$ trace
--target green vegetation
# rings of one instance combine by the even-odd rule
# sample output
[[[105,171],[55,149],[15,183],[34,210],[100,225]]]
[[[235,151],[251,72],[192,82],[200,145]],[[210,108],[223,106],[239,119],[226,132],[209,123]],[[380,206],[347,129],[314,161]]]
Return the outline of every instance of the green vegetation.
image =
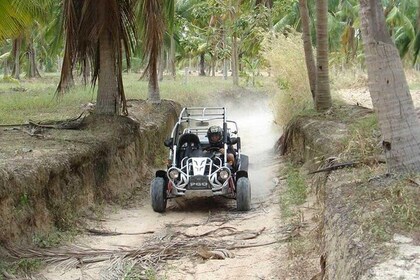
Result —
[[[124,279],[127,280],[156,280],[160,279],[161,280],[166,279],[166,277],[162,278],[161,276],[158,276],[156,269],[152,268],[145,269],[135,266],[127,273],[127,274]]]
[[[396,232],[409,235],[417,231],[420,227],[420,202],[417,197],[420,197],[420,191],[416,182],[416,177],[406,176],[387,181],[378,186],[367,183],[361,185],[356,188],[354,211],[355,217],[358,217],[363,232],[369,232],[376,242],[382,242],[389,241]]]
[[[306,201],[307,195],[307,188],[306,183],[303,176],[299,171],[298,167],[289,164],[286,168],[286,174],[287,180],[286,178],[287,185],[284,191],[281,196],[280,201],[281,209],[283,217],[289,218],[295,216],[297,213],[295,207],[301,205]]]
[[[75,236],[79,233],[73,225],[72,229],[65,231],[57,229],[52,230],[47,233],[43,234],[40,233],[36,234],[32,237],[32,241],[34,245],[40,248],[50,248],[55,247],[69,241],[73,240]]]
[[[17,83],[12,83],[0,82],[0,124],[9,124],[26,123],[29,119],[37,121],[42,120],[73,118],[79,116],[89,102],[94,102],[96,99],[94,92],[90,86],[85,87],[81,85],[77,86],[64,96],[61,100],[57,101],[54,95],[58,81],[58,75],[49,75],[39,80],[24,80]],[[185,84],[183,78],[175,80],[164,80],[161,84],[161,95],[163,99],[171,99],[190,106],[202,103],[204,100],[209,99],[218,92],[234,90],[231,82],[223,80],[223,77],[202,77],[190,76]],[[139,80],[140,74],[132,73],[123,75],[127,99],[147,99],[147,81]]]
[[[8,261],[0,260],[0,280],[5,280],[10,278],[6,278],[3,272],[5,272],[10,275],[18,276],[22,276],[23,278],[28,275],[30,275],[35,272],[39,270],[43,265],[42,261],[35,259],[23,259],[19,260],[13,261]]]
[[[288,37],[280,36],[272,41],[271,48],[267,48],[265,56],[270,63],[272,72],[281,91],[276,98],[275,105],[276,122],[284,127],[296,114],[304,111],[313,110],[313,103],[310,91],[304,59],[303,47],[300,36],[296,34],[288,34]]]
[[[382,148],[380,145],[380,133],[377,122],[377,118],[375,114],[370,114],[357,120],[349,125],[349,132],[350,132],[348,137],[343,145],[345,148],[342,157],[345,158],[355,160],[365,161],[370,158],[372,158],[381,154]]]

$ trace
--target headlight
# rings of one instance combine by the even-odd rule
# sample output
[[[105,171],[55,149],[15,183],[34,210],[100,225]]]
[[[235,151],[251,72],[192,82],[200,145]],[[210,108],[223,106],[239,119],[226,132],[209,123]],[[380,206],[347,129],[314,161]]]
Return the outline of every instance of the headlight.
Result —
[[[228,178],[230,174],[230,172],[228,170],[224,169],[222,169],[219,174],[220,178],[223,180],[229,179]]]
[[[169,177],[173,180],[178,179],[179,175],[179,171],[175,169],[172,169],[169,173]]]

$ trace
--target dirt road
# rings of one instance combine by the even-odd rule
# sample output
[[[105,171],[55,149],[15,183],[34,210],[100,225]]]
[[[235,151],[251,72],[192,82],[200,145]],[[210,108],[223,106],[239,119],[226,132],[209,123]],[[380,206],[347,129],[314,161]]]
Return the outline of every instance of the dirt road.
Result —
[[[41,277],[48,279],[286,279],[285,275],[281,275],[279,263],[285,257],[282,228],[278,192],[281,186],[277,184],[281,163],[273,154],[274,143],[281,134],[273,125],[273,117],[267,102],[257,104],[251,102],[242,108],[228,106],[228,117],[238,122],[242,141],[243,153],[249,155],[250,161],[249,171],[252,189],[252,210],[245,213],[236,211],[236,201],[219,198],[190,197],[171,200],[168,204],[167,213],[161,214],[153,212],[148,196],[136,208],[120,209],[107,215],[106,219],[94,224],[95,234],[80,237],[75,243],[68,248],[68,252],[73,252],[73,256],[49,265],[43,271]],[[67,248],[58,248],[63,252]]]

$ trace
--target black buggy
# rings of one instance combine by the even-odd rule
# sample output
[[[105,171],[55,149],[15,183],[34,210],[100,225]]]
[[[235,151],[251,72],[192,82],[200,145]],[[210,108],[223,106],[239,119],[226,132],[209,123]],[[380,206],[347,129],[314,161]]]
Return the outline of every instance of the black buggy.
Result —
[[[206,195],[213,196],[221,196],[236,199],[238,211],[246,211],[250,209],[251,199],[251,188],[248,176],[248,156],[241,154],[241,143],[236,122],[226,119],[226,109],[222,107],[189,107],[182,110],[169,138],[165,142],[165,146],[169,148],[169,159],[167,170],[158,170],[155,177],[151,183],[151,199],[153,210],[157,212],[164,212],[167,204],[167,199],[183,196],[190,192],[201,192]],[[234,156],[234,162],[228,162],[228,155],[219,151],[220,147],[211,147],[207,134],[209,127],[221,127],[221,147],[226,151],[230,151]]]

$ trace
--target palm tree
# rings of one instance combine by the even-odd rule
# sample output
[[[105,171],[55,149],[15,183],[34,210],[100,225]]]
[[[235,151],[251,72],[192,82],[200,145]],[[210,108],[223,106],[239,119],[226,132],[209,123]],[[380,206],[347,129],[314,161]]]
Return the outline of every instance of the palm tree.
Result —
[[[12,54],[14,62],[12,74],[16,79],[20,79],[20,59],[22,55],[22,49],[26,47],[29,61],[27,75],[29,77],[33,77],[40,76],[36,65],[36,51],[35,47],[36,43],[34,39],[35,34],[43,33],[39,31],[41,24],[47,22],[51,19],[47,19],[49,15],[47,11],[54,2],[53,0],[31,0],[27,1],[21,0],[5,0],[0,3],[0,11],[3,11],[2,20],[0,24],[0,41],[9,38],[13,40]]]
[[[337,7],[332,7],[335,11],[335,25],[338,26],[334,29],[338,29],[341,33],[340,40],[341,48],[344,52],[345,58],[345,62],[348,63],[356,56],[356,53],[358,44],[358,40],[356,36],[356,28],[353,26],[358,18],[359,5],[357,0],[342,0]],[[330,35],[331,40],[333,36]]]
[[[174,0],[169,0],[171,1],[167,1],[166,10],[165,8],[166,13],[166,17],[164,17],[168,19],[167,30],[168,28],[169,46],[169,53],[168,58],[169,70],[171,74],[173,79],[176,79],[176,50],[175,29],[175,20],[176,16],[175,7],[176,1]]]
[[[238,32],[237,19],[239,18],[240,14],[240,1],[232,0],[234,1],[231,0],[231,3],[229,8],[229,12],[231,23],[232,21],[233,28],[231,36],[232,44],[232,50],[231,57],[232,69],[233,83],[235,86],[239,85],[239,63],[238,40]]]
[[[149,79],[148,102],[153,103],[161,103],[158,77],[158,63],[162,49],[165,29],[165,15],[172,14],[174,13],[167,11],[173,9],[174,5],[173,0],[144,0],[140,6],[137,14],[140,20],[139,26],[142,37],[142,43],[144,54],[147,58],[148,62],[145,70],[143,76],[147,74]]]
[[[310,84],[310,88],[313,100],[315,101],[316,76],[315,60],[313,55],[312,40],[310,30],[310,24],[309,13],[307,4],[307,0],[299,0],[299,6],[301,18],[302,26],[302,37],[305,55],[305,60],[307,68],[307,72]]]
[[[318,0],[316,3],[317,33],[317,67],[316,86],[315,103],[315,107],[318,112],[326,111],[332,106],[329,82],[328,52],[328,0]]]
[[[75,63],[79,61],[84,68],[86,60],[90,60],[93,68],[93,72],[92,83],[95,84],[98,79],[98,87],[97,100],[95,112],[99,114],[120,114],[122,109],[123,114],[127,113],[125,97],[123,88],[122,71],[123,49],[125,50],[125,55],[128,66],[130,63],[130,51],[134,46],[134,36],[136,32],[134,18],[134,10],[135,0],[103,0],[99,1],[91,0],[64,0],[63,6],[64,10],[64,28],[66,32],[66,42],[64,60],[68,65],[62,69],[62,73],[59,86],[71,75],[71,71]]]
[[[282,11],[279,16],[278,16],[273,19],[273,30],[277,32],[283,32],[286,28],[291,27],[295,29],[297,29],[299,22],[300,17],[299,16],[299,3],[296,1],[289,1],[285,3],[283,2],[285,1],[279,1],[275,4],[282,6],[278,9],[282,10]]]
[[[12,54],[13,58],[13,65],[12,74],[13,78],[20,80],[20,60],[21,52],[23,41],[23,36],[24,35],[20,34],[15,38],[13,40]]]
[[[383,140],[382,144],[384,149],[388,167],[391,172],[420,172],[420,124],[414,109],[413,103],[405,76],[403,66],[398,51],[389,34],[386,24],[381,1],[364,0],[360,0],[361,7],[360,14],[365,54],[369,80],[369,87],[373,105],[378,116],[378,121],[381,129]]]

